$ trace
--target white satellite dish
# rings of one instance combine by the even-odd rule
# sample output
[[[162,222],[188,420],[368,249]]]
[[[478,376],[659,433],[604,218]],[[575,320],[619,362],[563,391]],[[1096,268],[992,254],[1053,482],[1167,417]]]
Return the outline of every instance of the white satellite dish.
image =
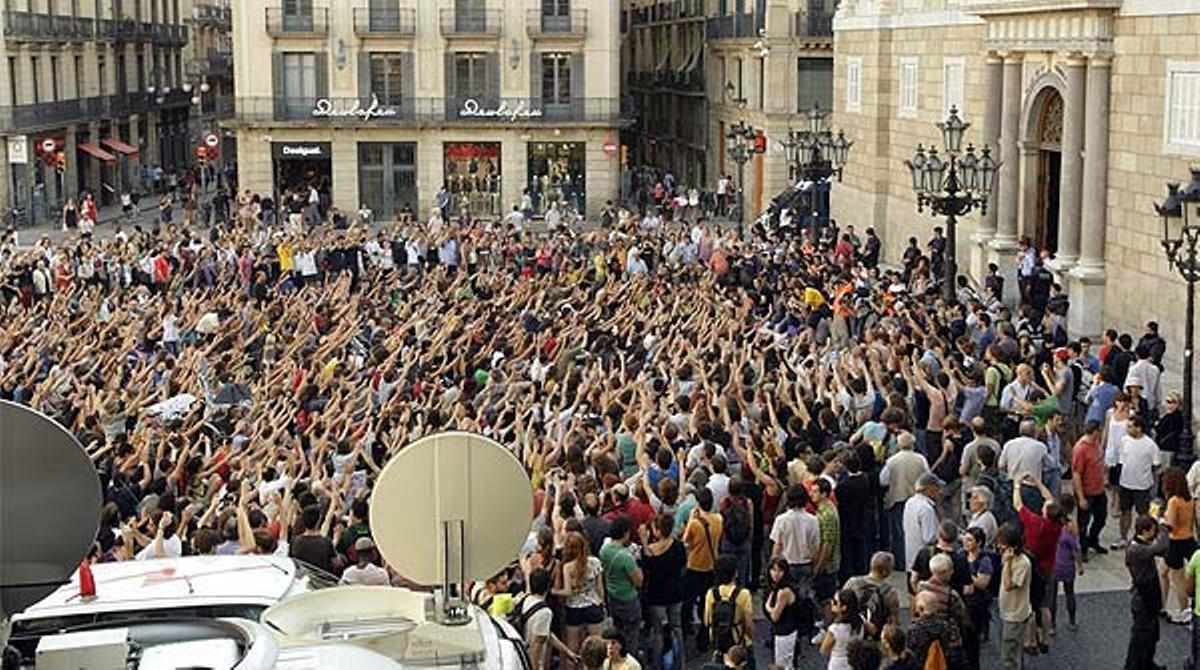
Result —
[[[531,526],[532,486],[523,466],[509,450],[493,440],[470,433],[450,432],[427,436],[402,449],[384,468],[377,479],[370,505],[370,527],[381,554],[397,572],[418,583],[443,586],[448,604],[453,597],[451,585],[489,578],[515,560]]]
[[[68,582],[97,535],[102,500],[99,482],[94,465],[71,433],[55,421],[25,406],[0,400],[0,649],[3,645],[4,621],[9,614],[20,612]]]

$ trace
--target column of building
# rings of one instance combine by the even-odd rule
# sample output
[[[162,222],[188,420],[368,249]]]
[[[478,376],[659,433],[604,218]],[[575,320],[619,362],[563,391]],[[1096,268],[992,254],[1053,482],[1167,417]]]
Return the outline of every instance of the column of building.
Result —
[[[997,104],[1001,107],[1000,118],[999,156],[1000,162],[998,200],[996,204],[996,232],[989,244],[989,260],[998,266],[1005,280],[1005,301],[1012,304],[1018,295],[1015,264],[1011,256],[1016,247],[1020,206],[1020,145],[1019,141],[1022,88],[1023,54],[1015,53],[1000,54],[1002,61],[1001,99]]]
[[[1072,333],[1096,335],[1102,331],[1105,282],[1105,249],[1107,217],[1110,95],[1111,55],[1091,55],[1087,64],[1087,89],[1085,119],[1087,128],[1084,149],[1087,158],[1083,166],[1080,257],[1078,263],[1071,272],[1072,281],[1070,293],[1071,303],[1068,327]]]
[[[1002,103],[1003,99],[1003,59],[993,52],[987,55],[986,65],[986,83],[987,101],[983,125],[983,144],[992,150],[994,159],[999,160]],[[980,219],[980,223],[972,240],[970,266],[971,273],[976,277],[984,276],[989,256],[989,245],[997,230],[997,202],[993,199],[986,212]]]

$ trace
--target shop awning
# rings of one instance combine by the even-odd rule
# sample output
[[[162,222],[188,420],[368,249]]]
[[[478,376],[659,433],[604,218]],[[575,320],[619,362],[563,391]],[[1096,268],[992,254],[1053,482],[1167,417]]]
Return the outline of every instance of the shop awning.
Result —
[[[101,140],[101,144],[112,150],[129,157],[137,157],[139,153],[138,149],[119,140],[110,138]]]
[[[117,157],[94,144],[88,143],[82,143],[77,146],[79,150],[97,159],[107,162],[116,162]]]

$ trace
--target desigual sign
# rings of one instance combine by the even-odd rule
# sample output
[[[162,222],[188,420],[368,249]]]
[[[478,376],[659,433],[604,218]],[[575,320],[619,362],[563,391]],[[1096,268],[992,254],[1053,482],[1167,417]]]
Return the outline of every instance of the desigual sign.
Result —
[[[458,116],[465,118],[499,118],[514,122],[518,120],[529,120],[539,118],[544,114],[543,110],[531,107],[526,101],[521,101],[511,105],[508,101],[501,101],[495,108],[485,108],[475,99],[464,100]]]
[[[399,110],[394,107],[382,105],[373,93],[370,105],[363,108],[361,101],[355,99],[351,105],[339,107],[330,99],[318,99],[311,114],[315,118],[356,118],[364,122],[379,118],[391,118],[399,115]]]
[[[330,144],[326,142],[306,142],[302,143],[274,143],[273,148],[275,157],[286,159],[316,159],[327,158],[331,155]]]

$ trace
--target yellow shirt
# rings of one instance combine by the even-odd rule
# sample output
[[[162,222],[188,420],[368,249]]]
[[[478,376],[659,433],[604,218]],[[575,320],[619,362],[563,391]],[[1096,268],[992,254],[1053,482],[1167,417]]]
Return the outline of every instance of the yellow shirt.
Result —
[[[739,625],[734,627],[734,639],[748,647],[753,635],[752,614],[752,599],[749,591],[745,587],[740,587],[735,604],[735,619]],[[714,605],[713,589],[709,589],[705,594],[704,621],[706,625],[711,626],[712,622],[712,612]],[[730,598],[736,585],[727,584],[716,587],[722,599]]]
[[[279,260],[281,272],[291,272],[295,269],[293,254],[293,249],[289,243],[282,243],[277,246],[277,253]]]
[[[723,529],[723,519],[719,514],[700,512],[708,527],[707,534],[704,526],[698,518],[690,518],[685,528],[683,539],[687,552],[687,569],[699,572],[712,572],[715,568],[715,560],[718,555],[719,543]]]

